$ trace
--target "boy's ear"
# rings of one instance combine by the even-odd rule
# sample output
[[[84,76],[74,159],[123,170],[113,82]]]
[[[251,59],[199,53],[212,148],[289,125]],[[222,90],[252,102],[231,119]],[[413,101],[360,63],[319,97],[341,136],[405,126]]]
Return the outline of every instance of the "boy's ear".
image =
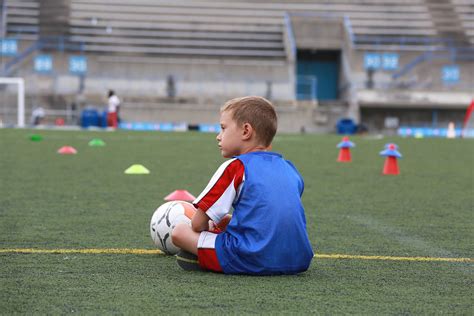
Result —
[[[250,139],[253,133],[253,127],[248,123],[244,123],[242,127],[242,138],[243,140],[247,140]]]

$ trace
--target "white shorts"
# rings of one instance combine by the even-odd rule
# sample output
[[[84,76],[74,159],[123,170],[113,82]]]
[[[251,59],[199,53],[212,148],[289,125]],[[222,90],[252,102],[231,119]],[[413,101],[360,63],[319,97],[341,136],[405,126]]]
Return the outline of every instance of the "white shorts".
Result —
[[[217,234],[208,231],[204,231],[200,233],[200,234],[197,247],[200,248],[215,249],[215,242],[217,235]]]

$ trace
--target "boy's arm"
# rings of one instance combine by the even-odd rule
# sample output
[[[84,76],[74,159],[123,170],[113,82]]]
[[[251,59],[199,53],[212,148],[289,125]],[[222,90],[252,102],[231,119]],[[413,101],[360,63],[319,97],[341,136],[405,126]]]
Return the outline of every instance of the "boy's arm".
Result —
[[[210,217],[203,211],[199,208],[198,207],[191,221],[191,225],[193,230],[196,232],[200,232],[204,231],[209,230],[209,223]]]
[[[191,223],[192,229],[196,232],[200,232],[209,230],[210,231],[216,231],[221,232],[225,230],[232,217],[230,214],[224,216],[219,223],[214,223],[210,218],[205,212],[198,208],[192,218]]]
[[[240,160],[233,158],[223,163],[218,169],[202,193],[192,202],[197,210],[191,221],[191,227],[195,232],[210,231],[224,231],[230,220],[230,215],[228,215],[232,207],[232,204],[235,199],[240,186],[243,182],[244,172],[244,168],[243,164]]]

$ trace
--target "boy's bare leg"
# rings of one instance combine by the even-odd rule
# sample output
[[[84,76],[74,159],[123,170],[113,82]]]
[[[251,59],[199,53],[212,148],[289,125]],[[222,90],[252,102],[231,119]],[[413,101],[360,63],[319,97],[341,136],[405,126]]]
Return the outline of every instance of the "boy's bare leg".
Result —
[[[198,251],[198,242],[200,233],[196,232],[187,224],[183,223],[178,223],[173,230],[171,235],[173,244],[182,249],[195,255],[197,255]]]

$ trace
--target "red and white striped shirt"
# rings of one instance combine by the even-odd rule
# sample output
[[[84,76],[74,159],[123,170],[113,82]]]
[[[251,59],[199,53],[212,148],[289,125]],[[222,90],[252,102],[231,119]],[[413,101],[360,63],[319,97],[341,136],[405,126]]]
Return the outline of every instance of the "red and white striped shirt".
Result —
[[[243,184],[245,180],[243,163],[238,158],[234,158],[224,162],[217,170],[204,190],[193,202],[195,206],[205,212],[214,222],[218,223],[225,215],[230,213],[233,202],[237,200],[241,191]]]

